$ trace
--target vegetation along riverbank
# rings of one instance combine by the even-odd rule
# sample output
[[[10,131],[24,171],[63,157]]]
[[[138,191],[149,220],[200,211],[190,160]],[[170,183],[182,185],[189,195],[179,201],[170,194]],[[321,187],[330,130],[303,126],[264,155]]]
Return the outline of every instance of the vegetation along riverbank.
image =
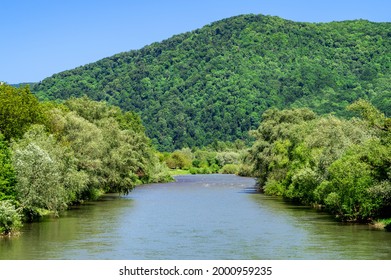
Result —
[[[367,101],[359,100],[346,108],[357,116],[350,119],[340,118],[332,115],[320,116],[307,108],[278,110],[274,109],[267,110],[263,115],[259,128],[251,132],[254,142],[251,148],[247,149],[242,142],[230,143],[217,142],[203,149],[191,150],[187,148],[159,155],[172,170],[190,174],[205,173],[228,173],[256,177],[260,191],[268,195],[281,196],[288,200],[322,209],[331,213],[339,220],[343,221],[372,223],[377,228],[391,229],[391,186],[390,182],[391,170],[391,119],[387,117]]]
[[[168,181],[181,170],[188,173],[232,173],[257,178],[260,191],[304,204],[321,208],[343,221],[378,223],[391,228],[391,138],[390,134],[391,22],[377,23],[361,20],[325,23],[302,23],[261,15],[241,15],[215,22],[193,31],[181,34],[136,50],[120,53],[102,60],[56,74],[28,87],[0,84],[0,232],[7,235],[18,230],[24,220],[32,220],[49,212],[57,215],[71,205],[95,198],[106,192],[128,193],[136,184]]]
[[[31,220],[48,213],[57,214],[71,205],[95,198],[106,192],[128,193],[137,184],[172,180],[169,169],[174,176],[180,169],[192,174],[207,173],[228,173],[257,177],[259,190],[269,195],[277,195],[293,201],[322,208],[344,221],[372,222],[389,229],[391,205],[391,150],[390,119],[368,102],[360,99],[347,108],[358,116],[348,120],[329,115],[320,117],[308,108],[278,110],[270,109],[263,114],[259,128],[251,132],[255,143],[248,149],[241,140],[234,143],[217,142],[202,149],[185,148],[171,152],[158,152],[152,148],[138,116],[130,112],[124,113],[117,107],[85,98],[68,100],[61,104],[50,102],[39,102],[28,88],[15,88],[4,84],[0,86],[1,119],[0,164],[0,227],[2,234],[8,235],[18,231],[24,220]],[[12,114],[17,107],[18,113]]]
[[[3,84],[0,89],[0,233],[7,235],[19,230],[23,220],[33,220],[46,213],[53,213],[57,215],[71,205],[81,203],[86,200],[95,199],[101,194],[108,192],[126,193],[132,190],[136,184],[169,181],[171,177],[165,164],[160,161],[151,145],[138,116],[130,112],[124,113],[117,107],[83,98],[79,99],[70,99],[62,104],[51,102],[40,103],[27,87],[16,88]]]
[[[348,106],[348,110],[358,113],[359,118],[345,119],[338,118],[332,115],[319,117],[309,109],[268,110],[264,113],[259,128],[253,132],[256,140],[249,152],[245,161],[251,163],[251,169],[258,180],[260,190],[271,195],[278,195],[305,204],[324,208],[342,221],[369,222],[381,219],[386,228],[390,228],[391,206],[391,185],[390,181],[391,173],[391,119],[387,117],[368,102],[362,99]]]

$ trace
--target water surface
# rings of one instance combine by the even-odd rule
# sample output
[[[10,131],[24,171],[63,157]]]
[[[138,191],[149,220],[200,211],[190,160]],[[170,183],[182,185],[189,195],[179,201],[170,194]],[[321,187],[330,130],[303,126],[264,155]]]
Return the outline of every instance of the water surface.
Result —
[[[100,201],[89,203],[66,212],[59,218],[48,218],[42,222],[25,225],[19,238],[0,238],[0,259],[168,259],[369,259],[391,259],[391,233],[375,230],[367,225],[354,225],[335,222],[329,215],[304,207],[289,204],[278,198],[270,197],[254,192],[255,181],[251,178],[245,178],[232,175],[186,175],[177,177],[175,183],[145,185],[138,187],[127,196],[107,195]]]

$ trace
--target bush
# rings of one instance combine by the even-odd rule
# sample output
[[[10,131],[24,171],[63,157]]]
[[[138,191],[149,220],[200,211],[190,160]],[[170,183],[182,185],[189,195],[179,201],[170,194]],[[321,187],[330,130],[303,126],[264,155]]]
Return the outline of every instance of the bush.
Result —
[[[263,188],[259,189],[265,193],[265,194],[270,195],[282,196],[285,191],[284,186],[276,180],[272,179],[268,179],[266,183]]]
[[[221,169],[219,173],[226,174],[238,174],[240,169],[240,166],[237,164],[227,164],[225,165],[221,168]]]
[[[15,232],[22,226],[21,217],[21,216],[15,208],[15,206],[8,200],[3,200],[5,201],[0,201],[0,234],[5,235],[7,235]]]
[[[176,168],[188,170],[192,165],[192,160],[191,156],[187,151],[181,150],[176,150],[165,160],[168,167],[172,169],[178,169]]]
[[[217,161],[220,166],[224,166],[228,164],[238,164],[240,161],[240,153],[236,152],[219,152],[218,154],[217,152],[216,159]]]

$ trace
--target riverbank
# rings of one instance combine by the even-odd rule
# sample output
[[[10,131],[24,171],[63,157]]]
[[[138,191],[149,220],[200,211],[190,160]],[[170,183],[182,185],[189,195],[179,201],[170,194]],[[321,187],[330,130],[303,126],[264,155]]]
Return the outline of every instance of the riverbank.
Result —
[[[372,223],[371,224],[375,229],[389,231],[387,232],[391,232],[391,219],[381,219],[376,221],[375,221]]]
[[[186,175],[190,175],[191,174],[189,170],[177,169],[169,169],[169,171],[168,172],[170,176]]]

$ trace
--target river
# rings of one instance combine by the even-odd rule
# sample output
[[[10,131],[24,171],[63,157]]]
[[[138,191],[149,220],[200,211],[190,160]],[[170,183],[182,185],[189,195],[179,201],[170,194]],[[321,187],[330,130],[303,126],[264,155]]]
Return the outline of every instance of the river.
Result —
[[[101,200],[76,207],[62,214],[60,218],[47,218],[38,223],[25,224],[19,237],[0,238],[0,259],[76,259],[100,260],[117,259],[178,259],[182,260],[229,259],[239,259],[243,260],[258,259],[288,260],[293,259],[316,260],[328,259],[365,259],[370,260],[391,259],[391,233],[374,229],[367,225],[347,224],[336,222],[328,215],[309,208],[286,203],[279,198],[269,197],[254,191],[255,181],[251,178],[245,178],[232,175],[186,175],[176,177],[176,182],[164,184],[151,184],[139,186],[127,196],[105,195]]]

